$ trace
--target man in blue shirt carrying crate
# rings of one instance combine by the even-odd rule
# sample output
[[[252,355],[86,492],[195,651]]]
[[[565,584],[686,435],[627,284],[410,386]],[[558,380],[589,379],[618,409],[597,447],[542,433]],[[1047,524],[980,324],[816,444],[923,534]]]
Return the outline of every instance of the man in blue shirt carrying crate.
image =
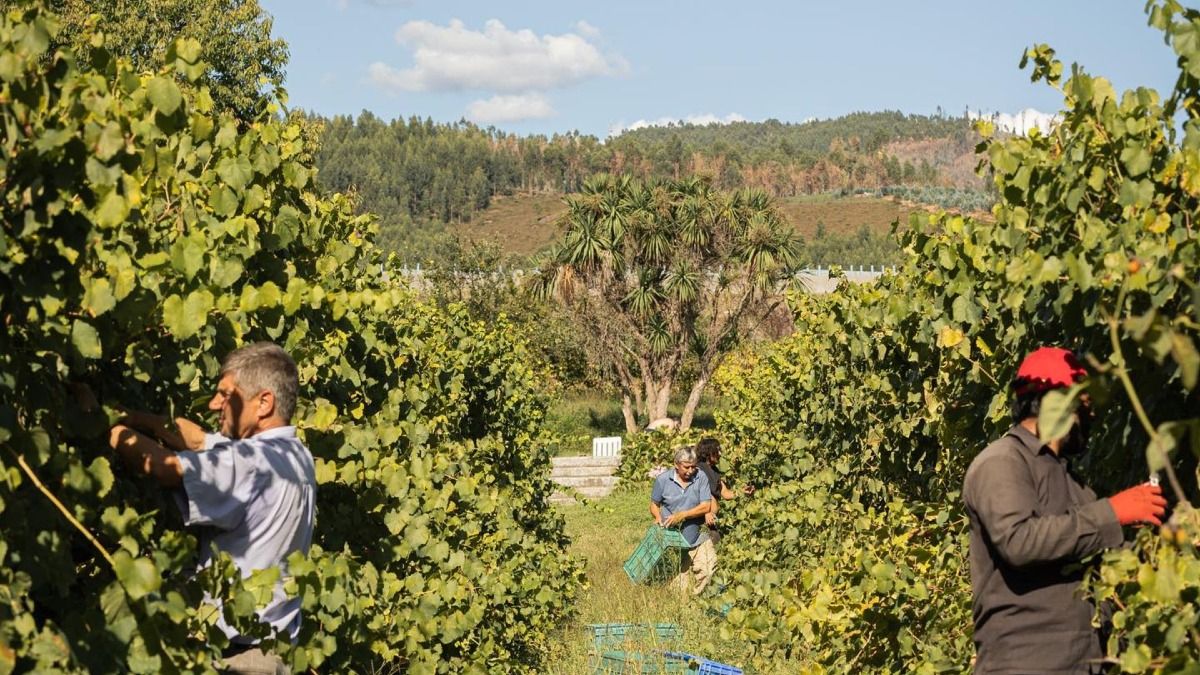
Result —
[[[653,485],[650,503],[650,512],[657,524],[666,527],[679,527],[684,538],[691,547],[681,557],[680,570],[672,584],[685,593],[689,586],[689,576],[694,576],[691,592],[697,596],[703,591],[715,571],[716,561],[715,548],[706,531],[701,531],[705,515],[715,508],[708,479],[703,473],[698,473],[696,455],[693,446],[677,448],[674,455],[674,469],[658,476]]]

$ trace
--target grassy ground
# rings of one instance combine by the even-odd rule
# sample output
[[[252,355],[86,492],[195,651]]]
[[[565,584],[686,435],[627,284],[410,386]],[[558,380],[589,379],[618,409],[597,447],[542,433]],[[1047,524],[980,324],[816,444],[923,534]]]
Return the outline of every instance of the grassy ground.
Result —
[[[587,506],[575,505],[561,507],[566,518],[573,553],[586,561],[588,584],[574,620],[563,628],[547,672],[564,675],[581,675],[593,672],[590,664],[593,633],[587,624],[612,623],[674,623],[683,629],[682,640],[676,645],[637,643],[627,650],[651,652],[655,649],[675,649],[739,667],[747,665],[748,650],[745,645],[723,644],[702,652],[703,644],[716,642],[716,623],[720,617],[706,613],[704,604],[684,597],[664,585],[634,585],[623,572],[623,563],[634,550],[651,522],[647,507],[649,488],[648,483],[645,491],[620,492]],[[760,666],[753,672],[788,672]]]
[[[470,222],[448,226],[457,234],[471,240],[497,242],[509,253],[527,256],[543,248],[560,235],[554,221],[566,210],[562,195],[545,194],[499,196]],[[778,206],[796,231],[808,239],[813,236],[819,223],[823,223],[828,234],[851,235],[864,225],[876,233],[887,233],[893,220],[907,222],[908,214],[918,207],[907,206],[891,199],[872,197],[841,197],[823,194],[775,200]]]
[[[913,209],[890,199],[871,197],[834,197],[827,195],[815,195],[777,200],[777,205],[793,228],[804,237],[811,239],[816,232],[818,223],[823,223],[828,234],[845,236],[855,234],[861,226],[866,225],[871,231],[882,234],[889,232],[892,222],[898,219],[905,224]]]
[[[548,194],[518,194],[510,196],[498,196],[493,199],[488,208],[476,215],[471,222],[449,226],[455,233],[470,240],[497,242],[509,253],[526,256],[536,253],[560,235],[554,221],[567,210],[562,195]]]

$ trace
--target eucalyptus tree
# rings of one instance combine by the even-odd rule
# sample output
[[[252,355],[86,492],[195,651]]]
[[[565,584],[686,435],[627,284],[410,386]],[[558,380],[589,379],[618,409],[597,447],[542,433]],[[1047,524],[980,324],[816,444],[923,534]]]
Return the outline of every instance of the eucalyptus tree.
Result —
[[[543,259],[535,284],[537,292],[562,302],[584,335],[594,358],[614,373],[622,395],[622,405],[627,431],[637,431],[639,416],[648,421],[666,416],[673,388],[685,384],[690,391],[680,421],[682,429],[689,427],[704,389],[724,356],[782,302],[781,289],[793,278],[799,260],[797,239],[765,193],[757,191],[720,192],[703,178],[650,182],[601,174],[587,180],[579,193],[566,198],[568,209],[559,221],[564,233]],[[695,358],[694,367],[683,368],[690,357]]]

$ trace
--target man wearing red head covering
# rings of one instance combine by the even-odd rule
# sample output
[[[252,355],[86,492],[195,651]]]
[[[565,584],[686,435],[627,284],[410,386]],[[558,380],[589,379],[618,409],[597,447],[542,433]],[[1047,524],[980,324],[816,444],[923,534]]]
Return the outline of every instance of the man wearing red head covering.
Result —
[[[1101,500],[1069,471],[1068,458],[1085,450],[1091,410],[1085,393],[1068,435],[1043,444],[1039,439],[1037,418],[1043,396],[1050,390],[1068,387],[1086,377],[1086,370],[1071,353],[1061,348],[1043,347],[1030,354],[1021,364],[1014,382],[1013,427],[976,457],[965,475],[963,494],[970,521],[970,557],[977,674],[1006,673],[1101,673],[1104,650],[1100,635],[1092,626],[1093,606],[1078,594],[1084,572],[1078,563],[1088,555],[1123,543],[1122,525],[1160,524],[1166,503],[1158,486],[1143,484]]]

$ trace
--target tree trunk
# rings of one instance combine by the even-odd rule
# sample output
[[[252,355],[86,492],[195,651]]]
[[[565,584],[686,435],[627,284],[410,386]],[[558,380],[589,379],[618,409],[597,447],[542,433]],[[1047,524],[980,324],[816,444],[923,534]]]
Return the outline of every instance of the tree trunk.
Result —
[[[637,433],[639,429],[635,412],[633,406],[633,401],[628,391],[622,392],[622,411],[625,423],[627,433],[631,435]]]
[[[672,384],[671,379],[664,379],[656,383],[653,400],[651,404],[652,408],[650,417],[651,421],[662,418],[667,417],[669,413],[668,410],[670,399]]]
[[[709,379],[709,375],[702,372],[697,378],[692,387],[682,412],[680,420],[680,430],[683,431],[689,429],[694,417],[695,412]]]
[[[654,381],[647,364],[642,364],[642,371],[643,387],[644,391],[643,410],[649,423],[659,418],[654,415],[656,404],[656,389]]]

